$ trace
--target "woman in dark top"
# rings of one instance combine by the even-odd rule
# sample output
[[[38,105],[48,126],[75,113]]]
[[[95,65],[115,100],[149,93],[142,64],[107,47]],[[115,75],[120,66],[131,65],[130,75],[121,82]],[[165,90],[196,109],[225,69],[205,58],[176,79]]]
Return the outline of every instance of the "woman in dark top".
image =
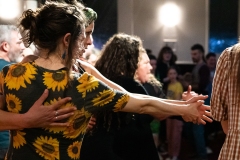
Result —
[[[83,144],[81,151],[81,160],[97,160],[101,159],[106,160],[146,160],[158,160],[159,158],[153,139],[150,127],[150,123],[153,119],[151,116],[142,114],[128,113],[121,113],[107,112],[97,113],[96,118],[97,119],[95,129],[90,133],[86,135]],[[118,84],[131,93],[148,94],[141,84],[142,83],[147,82],[151,67],[149,63],[149,59],[142,45],[140,38],[120,33],[113,36],[106,44],[99,59],[96,63],[95,67],[107,78]],[[88,154],[90,150],[93,154]]]

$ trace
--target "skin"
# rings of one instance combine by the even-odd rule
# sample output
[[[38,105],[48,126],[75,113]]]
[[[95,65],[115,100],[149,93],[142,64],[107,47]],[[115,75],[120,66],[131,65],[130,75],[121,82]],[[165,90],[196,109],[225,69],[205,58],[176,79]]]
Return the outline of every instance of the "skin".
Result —
[[[217,62],[217,58],[213,56],[209,57],[206,61],[207,63],[207,67],[208,66],[210,70],[214,70],[216,67]]]
[[[55,117],[56,110],[64,104],[70,101],[71,100],[70,96],[60,100],[54,104],[47,107],[46,107],[42,105],[44,101],[48,96],[48,90],[45,90],[41,97],[39,98],[29,110],[29,111],[23,114],[19,114],[7,112],[2,110],[3,108],[3,104],[1,103],[0,117],[0,130],[10,130],[14,129],[31,128],[37,127],[58,126],[66,126],[70,125],[68,123],[64,123],[58,122],[69,117],[69,116],[73,115],[73,111],[75,111],[77,107],[71,107],[63,109],[59,109],[58,112],[58,118]],[[4,96],[0,96],[2,102],[6,100]]]
[[[19,39],[21,39],[21,36],[18,31],[12,31],[10,37],[10,41],[8,42],[5,41],[0,44],[0,58],[5,60],[9,62],[16,62],[17,59],[21,54],[25,48],[23,42]]]
[[[165,63],[169,63],[170,60],[172,56],[173,55],[169,52],[165,52],[163,55],[163,60]]]
[[[93,75],[99,79],[100,80],[107,84],[111,87],[118,90],[125,91],[123,88],[102,76],[100,72],[90,64],[86,62],[81,60],[81,58],[76,60],[81,63],[81,65],[86,71],[87,72]],[[198,116],[197,120],[195,116],[194,123],[204,124],[206,123],[205,121],[211,122],[212,120],[208,117],[211,116],[210,112],[203,110],[205,109],[210,110],[210,107],[208,106],[203,106],[199,108],[197,108],[202,110],[201,113],[205,115]],[[170,104],[180,104],[184,105],[189,102],[189,103],[194,102],[200,100],[206,99],[208,97],[206,96],[201,96],[189,98],[189,95],[191,91],[189,91],[185,93],[184,92],[183,97],[191,99],[187,102],[182,102],[178,101],[178,102],[170,100],[162,100],[162,102],[166,102]],[[87,49],[88,45],[91,45],[93,42],[92,34],[94,29],[94,22],[92,22],[86,29],[86,39],[84,39],[84,49]],[[35,58],[37,57],[27,57],[23,60],[23,62],[25,61],[26,62]],[[184,114],[183,116],[186,121],[194,121],[189,117],[184,117]],[[144,95],[138,95],[139,97],[144,98],[150,98]],[[95,124],[95,120],[91,121],[90,120],[89,124]],[[159,118],[161,117],[159,115],[155,115]],[[83,52],[86,50],[80,50]],[[55,114],[55,112],[54,112],[50,114]],[[166,114],[167,116],[167,112],[162,114]],[[80,54],[80,58],[81,56],[83,54]],[[53,122],[49,124],[54,124]],[[178,109],[175,111],[178,112]],[[38,112],[37,110],[34,112]],[[128,110],[128,107],[124,107],[127,108]],[[157,102],[159,100],[158,98]],[[176,107],[179,108],[179,107],[180,106]],[[71,113],[71,111],[68,112]],[[196,102],[199,103],[201,102]]]
[[[203,105],[203,101],[199,101],[197,100],[202,100],[206,98],[203,96],[194,97],[196,98],[194,102],[186,103],[187,102],[183,103],[174,104],[173,100],[172,103],[167,103],[165,102],[161,99],[148,96],[148,97],[141,96],[127,92],[128,93],[130,97],[128,102],[124,108],[120,111],[127,112],[131,112],[143,114],[149,114],[155,117],[155,118],[159,118],[163,115],[165,116],[178,115],[185,116],[187,121],[193,121],[197,123],[201,123],[202,122],[197,120],[202,117],[205,113],[205,110],[209,110],[211,108],[208,106]],[[67,33],[67,34],[63,36],[59,42],[57,51],[54,51],[49,54],[49,50],[42,50],[41,49],[39,58],[35,61],[36,64],[45,68],[54,70],[57,69],[64,67],[64,63],[60,57],[59,57],[58,53],[61,53],[66,50],[66,49],[69,45],[70,39],[70,33]],[[73,49],[74,53],[78,54],[79,49],[81,44],[80,40],[81,42],[82,37],[79,37],[79,41],[75,43],[75,47]],[[148,58],[149,72],[150,72],[151,67],[149,63],[149,59]],[[49,55],[47,59],[41,57],[46,57],[47,53]],[[136,107],[131,107],[133,106],[138,106]],[[54,61],[54,66],[53,64]]]
[[[194,63],[199,64],[203,62],[202,57],[203,53],[199,50],[195,49],[197,50],[191,50],[191,54],[192,60]]]
[[[154,74],[155,74],[155,72],[157,65],[157,60],[155,59],[151,59],[150,61],[151,67],[152,65],[151,73]]]
[[[12,35],[11,38],[12,36],[11,42],[9,42],[10,47],[9,48],[9,58],[11,62],[16,62],[17,59],[22,53],[25,48],[23,43],[21,39],[22,38],[19,32],[15,31],[11,33],[13,34]]]
[[[151,72],[152,66],[150,65],[150,61],[147,54],[145,52],[141,54],[140,57],[140,61],[138,63],[138,67],[136,71],[136,76],[138,80],[142,83],[146,83],[145,82],[149,81],[149,76]]]

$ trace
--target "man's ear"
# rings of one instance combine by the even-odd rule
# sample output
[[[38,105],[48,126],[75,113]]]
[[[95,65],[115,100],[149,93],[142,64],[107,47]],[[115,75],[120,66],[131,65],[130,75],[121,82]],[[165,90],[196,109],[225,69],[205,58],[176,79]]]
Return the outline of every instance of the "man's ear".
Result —
[[[10,47],[8,43],[6,42],[2,42],[0,45],[0,49],[1,47],[4,52],[8,52]]]
[[[71,35],[72,34],[68,33],[64,35],[66,36],[63,37],[63,42],[66,47],[68,47],[70,42],[71,36]]]

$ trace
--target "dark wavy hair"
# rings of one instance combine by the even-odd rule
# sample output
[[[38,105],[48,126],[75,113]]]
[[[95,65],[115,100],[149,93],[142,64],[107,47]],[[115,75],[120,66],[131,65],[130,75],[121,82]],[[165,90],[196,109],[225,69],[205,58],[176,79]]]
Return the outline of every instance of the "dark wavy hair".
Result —
[[[96,62],[95,66],[104,76],[113,81],[115,81],[117,77],[121,76],[125,76],[130,78],[134,78],[135,73],[138,67],[139,55],[140,50],[143,50],[142,43],[141,39],[139,37],[122,33],[120,33],[113,35],[106,43],[101,52],[100,58]]]
[[[119,77],[122,76],[126,77],[131,78],[133,79],[136,71],[138,67],[138,63],[140,59],[140,53],[145,52],[145,51],[142,46],[142,42],[140,38],[136,36],[124,34],[125,33],[119,33],[114,35],[106,42],[96,63],[95,66],[105,77],[113,81],[113,82],[117,82]],[[104,111],[96,114],[97,119],[102,117],[104,118],[104,122],[103,126],[107,128],[107,130],[109,130],[112,122],[112,111]],[[120,126],[121,122],[120,118],[119,113],[115,113],[118,115],[118,129]]]
[[[41,50],[41,49],[45,49],[49,50],[48,56],[54,51],[57,49],[60,38],[64,36],[65,34],[70,33],[71,37],[68,49],[68,54],[65,59],[66,65],[69,71],[72,65],[73,53],[72,53],[74,46],[75,46],[79,36],[84,32],[84,28],[86,21],[83,11],[78,9],[75,5],[72,5],[54,2],[48,2],[36,11],[30,9],[23,12],[21,19],[20,17],[19,27],[23,37],[22,39],[24,43],[27,48],[33,42],[37,48]]]
[[[157,59],[157,64],[164,62],[163,61],[163,54],[166,53],[171,53],[172,56],[169,63],[170,65],[174,65],[176,61],[176,57],[171,47],[167,46],[164,46],[164,48],[163,46],[159,52]]]

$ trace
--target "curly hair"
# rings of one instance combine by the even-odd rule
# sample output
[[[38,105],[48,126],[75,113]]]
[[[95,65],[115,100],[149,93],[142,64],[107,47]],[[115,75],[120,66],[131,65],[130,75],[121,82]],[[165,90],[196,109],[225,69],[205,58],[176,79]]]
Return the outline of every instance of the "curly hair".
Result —
[[[29,9],[23,12],[21,19],[20,17],[19,27],[22,34],[22,39],[24,43],[28,48],[32,42],[39,49],[49,49],[48,56],[51,52],[56,50],[58,46],[59,40],[62,37],[67,33],[71,34],[70,44],[68,48],[68,54],[66,57],[66,66],[69,70],[67,71],[69,72],[72,66],[73,53],[72,52],[78,38],[80,36],[83,34],[86,21],[85,16],[82,10],[80,10],[74,5],[67,4],[54,2],[45,2],[47,3],[36,11]]]
[[[175,64],[176,60],[176,57],[171,47],[167,46],[164,46],[159,52],[158,56],[157,61],[158,64],[162,62],[163,62],[163,54],[166,53],[171,53],[172,56],[169,63],[171,65]]]
[[[134,78],[135,73],[137,68],[138,68],[139,56],[140,51],[143,50],[142,42],[140,38],[136,36],[124,34],[125,33],[119,33],[114,35],[107,41],[102,50],[100,57],[97,61],[95,65],[95,66],[104,76],[113,81],[115,81],[118,76],[125,76],[130,78]]]
[[[140,54],[146,51],[143,48],[141,39],[139,37],[123,33],[119,33],[114,35],[106,42],[106,43],[103,48],[99,57],[99,58],[95,64],[95,67],[107,78],[113,81],[113,82],[117,82],[118,78],[121,76],[134,79],[135,73],[138,67],[138,61],[139,63],[141,57]],[[110,129],[112,118],[112,112],[110,111],[102,111],[104,112],[97,113],[96,117],[102,117],[104,118],[104,122],[103,127],[107,127],[108,131]],[[119,113],[115,113],[118,115],[118,128],[120,127],[121,121],[119,115]]]

